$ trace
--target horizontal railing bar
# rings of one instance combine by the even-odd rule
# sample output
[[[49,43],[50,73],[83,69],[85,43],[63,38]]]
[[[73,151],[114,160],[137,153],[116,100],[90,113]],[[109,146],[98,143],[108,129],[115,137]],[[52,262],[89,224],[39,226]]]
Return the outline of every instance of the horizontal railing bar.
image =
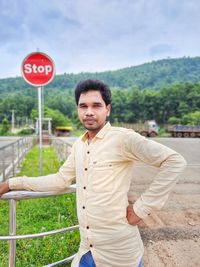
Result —
[[[3,241],[13,240],[17,240],[33,238],[42,237],[50,235],[58,234],[59,233],[63,233],[67,232],[72,231],[79,228],[79,225],[75,225],[73,226],[61,229],[49,231],[48,232],[44,232],[36,234],[19,235],[7,236],[0,236],[0,241],[5,240]]]
[[[4,194],[0,197],[0,200],[8,200],[13,199],[17,200],[28,199],[40,198],[52,196],[61,195],[69,193],[73,193],[76,192],[76,185],[74,184],[70,186],[64,191],[56,192],[55,191],[49,192],[44,192],[26,191],[11,191]]]
[[[44,266],[42,267],[52,267],[67,263],[72,261],[76,254],[73,255],[69,257],[64,259],[57,262],[52,263]]]
[[[16,139],[18,140],[13,141],[8,144],[4,145],[0,147],[0,150],[2,150],[15,144],[19,142],[24,139],[30,139],[31,140],[37,136],[33,135],[31,136],[23,137]]]

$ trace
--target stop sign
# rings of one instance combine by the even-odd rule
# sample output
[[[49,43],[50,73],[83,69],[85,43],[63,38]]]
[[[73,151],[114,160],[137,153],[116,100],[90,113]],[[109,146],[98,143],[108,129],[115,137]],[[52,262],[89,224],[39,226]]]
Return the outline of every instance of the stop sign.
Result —
[[[28,54],[22,63],[21,70],[23,78],[30,84],[36,86],[41,86],[46,85],[51,82],[54,76],[55,72],[55,66],[53,60],[47,55],[43,53],[39,52]]]

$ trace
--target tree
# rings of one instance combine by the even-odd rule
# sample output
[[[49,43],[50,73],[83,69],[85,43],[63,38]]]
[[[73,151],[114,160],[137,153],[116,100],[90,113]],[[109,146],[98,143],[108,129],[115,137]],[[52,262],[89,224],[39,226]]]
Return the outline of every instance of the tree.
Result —
[[[47,107],[44,107],[44,117],[47,117],[52,119],[52,127],[53,131],[57,126],[71,126],[71,122],[69,118],[68,117],[63,115],[60,111],[51,109]],[[31,117],[32,119],[36,119],[38,116],[38,111],[35,109],[33,109],[31,113]]]
[[[174,116],[172,118],[171,116],[168,120],[168,123],[172,125],[175,124],[180,124],[181,123],[181,119]]]
[[[196,112],[189,113],[183,116],[182,121],[183,124],[194,125],[200,125],[200,111],[194,111]]]
[[[5,117],[2,122],[1,133],[3,135],[7,134],[9,131],[11,126],[7,119]]]

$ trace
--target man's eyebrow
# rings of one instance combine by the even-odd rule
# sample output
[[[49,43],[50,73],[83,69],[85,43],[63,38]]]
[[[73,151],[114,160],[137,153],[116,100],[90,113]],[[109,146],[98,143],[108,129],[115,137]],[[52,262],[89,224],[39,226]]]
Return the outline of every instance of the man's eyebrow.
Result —
[[[100,102],[94,102],[93,105],[102,105],[102,103]]]
[[[83,102],[79,102],[81,103],[78,103],[78,106],[82,107],[83,105],[84,107],[87,106],[87,103]]]
[[[102,105],[102,103],[100,102],[93,102],[92,105]],[[87,105],[85,102],[81,102],[77,105],[81,106],[85,105],[83,106]]]
[[[83,102],[79,102],[81,103],[78,103],[78,105],[85,105],[87,104]]]

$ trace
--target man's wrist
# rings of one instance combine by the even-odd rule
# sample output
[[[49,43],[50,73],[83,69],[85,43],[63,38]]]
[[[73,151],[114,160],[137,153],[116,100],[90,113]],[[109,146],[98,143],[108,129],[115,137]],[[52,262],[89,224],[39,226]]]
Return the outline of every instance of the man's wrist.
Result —
[[[143,205],[142,206],[142,202],[139,198],[133,205],[133,209],[136,215],[142,219],[143,219],[147,218],[150,214],[150,211],[144,208],[146,207]]]

